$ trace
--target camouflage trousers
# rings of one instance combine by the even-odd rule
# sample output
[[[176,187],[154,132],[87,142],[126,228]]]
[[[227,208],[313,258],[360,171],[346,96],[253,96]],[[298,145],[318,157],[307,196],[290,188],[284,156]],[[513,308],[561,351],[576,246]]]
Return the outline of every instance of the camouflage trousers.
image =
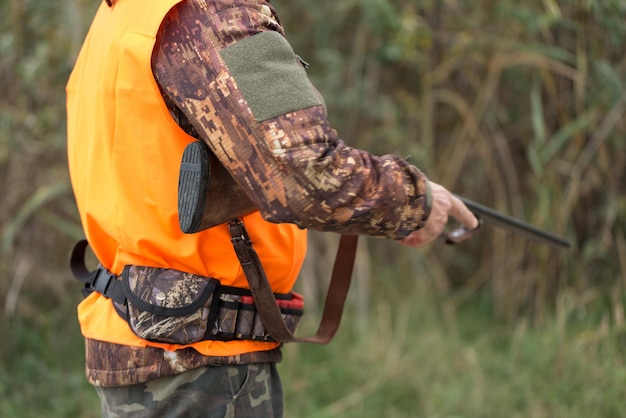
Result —
[[[274,363],[258,364],[228,365],[202,367],[169,377],[164,377],[135,385],[116,387],[96,387],[101,402],[103,418],[253,418],[283,418],[282,386]]]

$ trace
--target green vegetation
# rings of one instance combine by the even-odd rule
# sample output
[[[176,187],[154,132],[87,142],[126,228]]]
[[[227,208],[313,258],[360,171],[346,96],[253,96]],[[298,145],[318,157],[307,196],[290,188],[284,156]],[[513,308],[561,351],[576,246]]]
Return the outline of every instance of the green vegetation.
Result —
[[[626,265],[626,55],[626,3],[622,0],[554,1],[550,0],[457,2],[453,1],[347,0],[322,2],[274,0],[295,51],[311,64],[310,77],[326,99],[331,121],[346,143],[378,153],[408,155],[431,179],[467,197],[569,238],[574,246],[568,251],[554,251],[501,231],[485,229],[477,237],[455,248],[438,243],[417,253],[387,241],[363,239],[345,320],[336,340],[328,346],[288,345],[281,366],[289,417],[625,417]],[[64,85],[98,1],[73,0],[63,3],[35,0],[0,1],[0,241],[0,417],[98,417],[98,398],[83,377],[83,349],[74,312],[80,293],[66,265],[73,242],[82,236],[65,164]],[[307,298],[308,314],[300,333],[312,333],[334,237],[328,234],[311,234],[310,256],[298,285]]]
[[[465,417],[617,417],[626,415],[626,408],[622,401],[626,376],[623,361],[623,339],[606,326],[595,326],[588,323],[566,297],[559,301],[558,315],[540,326],[532,327],[524,320],[512,327],[492,320],[475,306],[460,309],[446,319],[440,308],[446,301],[432,299],[425,286],[416,285],[406,293],[413,300],[413,304],[403,303],[395,312],[389,303],[380,302],[372,313],[367,333],[359,334],[348,325],[330,347],[287,346],[281,370],[287,387],[287,408],[291,417]]]

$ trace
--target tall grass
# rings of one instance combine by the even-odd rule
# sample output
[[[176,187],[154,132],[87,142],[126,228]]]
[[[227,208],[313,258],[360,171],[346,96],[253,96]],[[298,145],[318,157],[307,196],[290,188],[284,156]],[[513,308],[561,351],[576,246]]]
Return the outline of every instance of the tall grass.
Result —
[[[344,140],[378,153],[391,152],[409,156],[434,181],[468,197],[567,237],[574,245],[569,253],[559,253],[533,245],[515,235],[486,229],[481,240],[448,254],[432,253],[425,261],[443,287],[469,286],[465,290],[488,288],[494,299],[494,315],[514,321],[527,314],[540,321],[546,309],[551,309],[560,289],[603,285],[607,295],[624,276],[615,243],[625,237],[624,156],[623,139],[625,135],[626,61],[623,54],[626,26],[617,23],[626,15],[626,6],[621,1],[555,3],[542,1],[518,2],[411,2],[370,0],[334,3],[317,12],[299,2],[285,24],[293,30],[297,50],[310,54],[311,74],[323,93],[341,91],[327,98],[331,118]],[[299,22],[321,29],[306,38],[297,37],[297,28]],[[471,260],[481,259],[480,267]]]
[[[556,304],[556,314],[545,319],[541,325],[531,325],[528,320],[519,321],[514,327],[493,318],[488,297],[451,309],[449,297],[440,297],[433,284],[417,279],[397,290],[390,286],[393,277],[380,277],[376,289],[378,297],[372,301],[372,316],[366,331],[360,334],[352,325],[355,317],[349,314],[347,324],[329,347],[289,345],[285,348],[285,360],[280,369],[286,386],[287,417],[501,417],[619,417],[626,413],[622,400],[626,378],[623,347],[624,328],[610,325],[610,312],[596,309],[602,304],[597,295],[589,293],[581,295],[571,292],[560,294]]]
[[[454,248],[439,244],[414,252],[387,241],[362,240],[345,323],[336,341],[328,347],[288,345],[282,366],[289,417],[362,417],[623,416],[625,295],[626,271],[626,154],[623,147],[626,134],[626,5],[623,0],[431,2],[391,0],[349,0],[312,3],[304,0],[274,1],[295,50],[311,64],[310,76],[327,101],[331,123],[347,143],[380,154],[390,152],[408,157],[434,181],[472,199],[569,238],[574,247],[561,253],[503,231],[486,228],[474,239]],[[78,289],[68,273],[67,255],[81,233],[65,164],[64,83],[98,1],[74,0],[64,3],[13,0],[0,3],[0,214],[0,309],[0,417],[98,416],[95,394],[83,379],[82,348],[74,311]],[[311,234],[310,257],[299,284],[307,296],[308,322],[316,317],[336,236]],[[303,334],[314,325],[305,321]]]
[[[87,382],[84,376],[84,352],[82,338],[79,334],[75,310],[76,297],[60,299],[53,295],[39,294],[33,295],[20,295],[20,315],[2,317],[0,321],[0,331],[4,337],[0,346],[0,416],[8,418],[37,417],[45,418],[94,417],[100,416],[100,407],[94,390]],[[77,294],[68,288],[68,293]]]

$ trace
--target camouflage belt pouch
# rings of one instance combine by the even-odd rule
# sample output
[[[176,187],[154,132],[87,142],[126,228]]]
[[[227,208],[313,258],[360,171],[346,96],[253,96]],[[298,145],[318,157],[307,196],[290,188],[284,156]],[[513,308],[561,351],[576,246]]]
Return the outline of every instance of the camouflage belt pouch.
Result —
[[[189,344],[206,339],[207,327],[215,321],[217,308],[211,309],[218,303],[213,303],[219,287],[218,280],[170,269],[136,266],[127,266],[122,275],[122,283],[127,302],[127,316],[130,327],[137,336],[150,341],[180,344]]]

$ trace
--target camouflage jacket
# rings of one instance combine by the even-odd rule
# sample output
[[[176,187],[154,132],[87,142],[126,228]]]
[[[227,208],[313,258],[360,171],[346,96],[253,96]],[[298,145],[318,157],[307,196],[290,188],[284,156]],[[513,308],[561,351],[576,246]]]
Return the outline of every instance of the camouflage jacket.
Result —
[[[199,137],[205,141],[258,207],[266,221],[294,223],[308,229],[400,239],[423,226],[430,211],[428,200],[428,183],[421,171],[397,156],[387,155],[381,157],[347,146],[330,126],[322,98],[310,82],[300,61],[286,40],[276,13],[267,2],[259,0],[199,0],[183,2],[171,11],[164,22],[153,64],[154,74],[174,114],[190,122]]]

